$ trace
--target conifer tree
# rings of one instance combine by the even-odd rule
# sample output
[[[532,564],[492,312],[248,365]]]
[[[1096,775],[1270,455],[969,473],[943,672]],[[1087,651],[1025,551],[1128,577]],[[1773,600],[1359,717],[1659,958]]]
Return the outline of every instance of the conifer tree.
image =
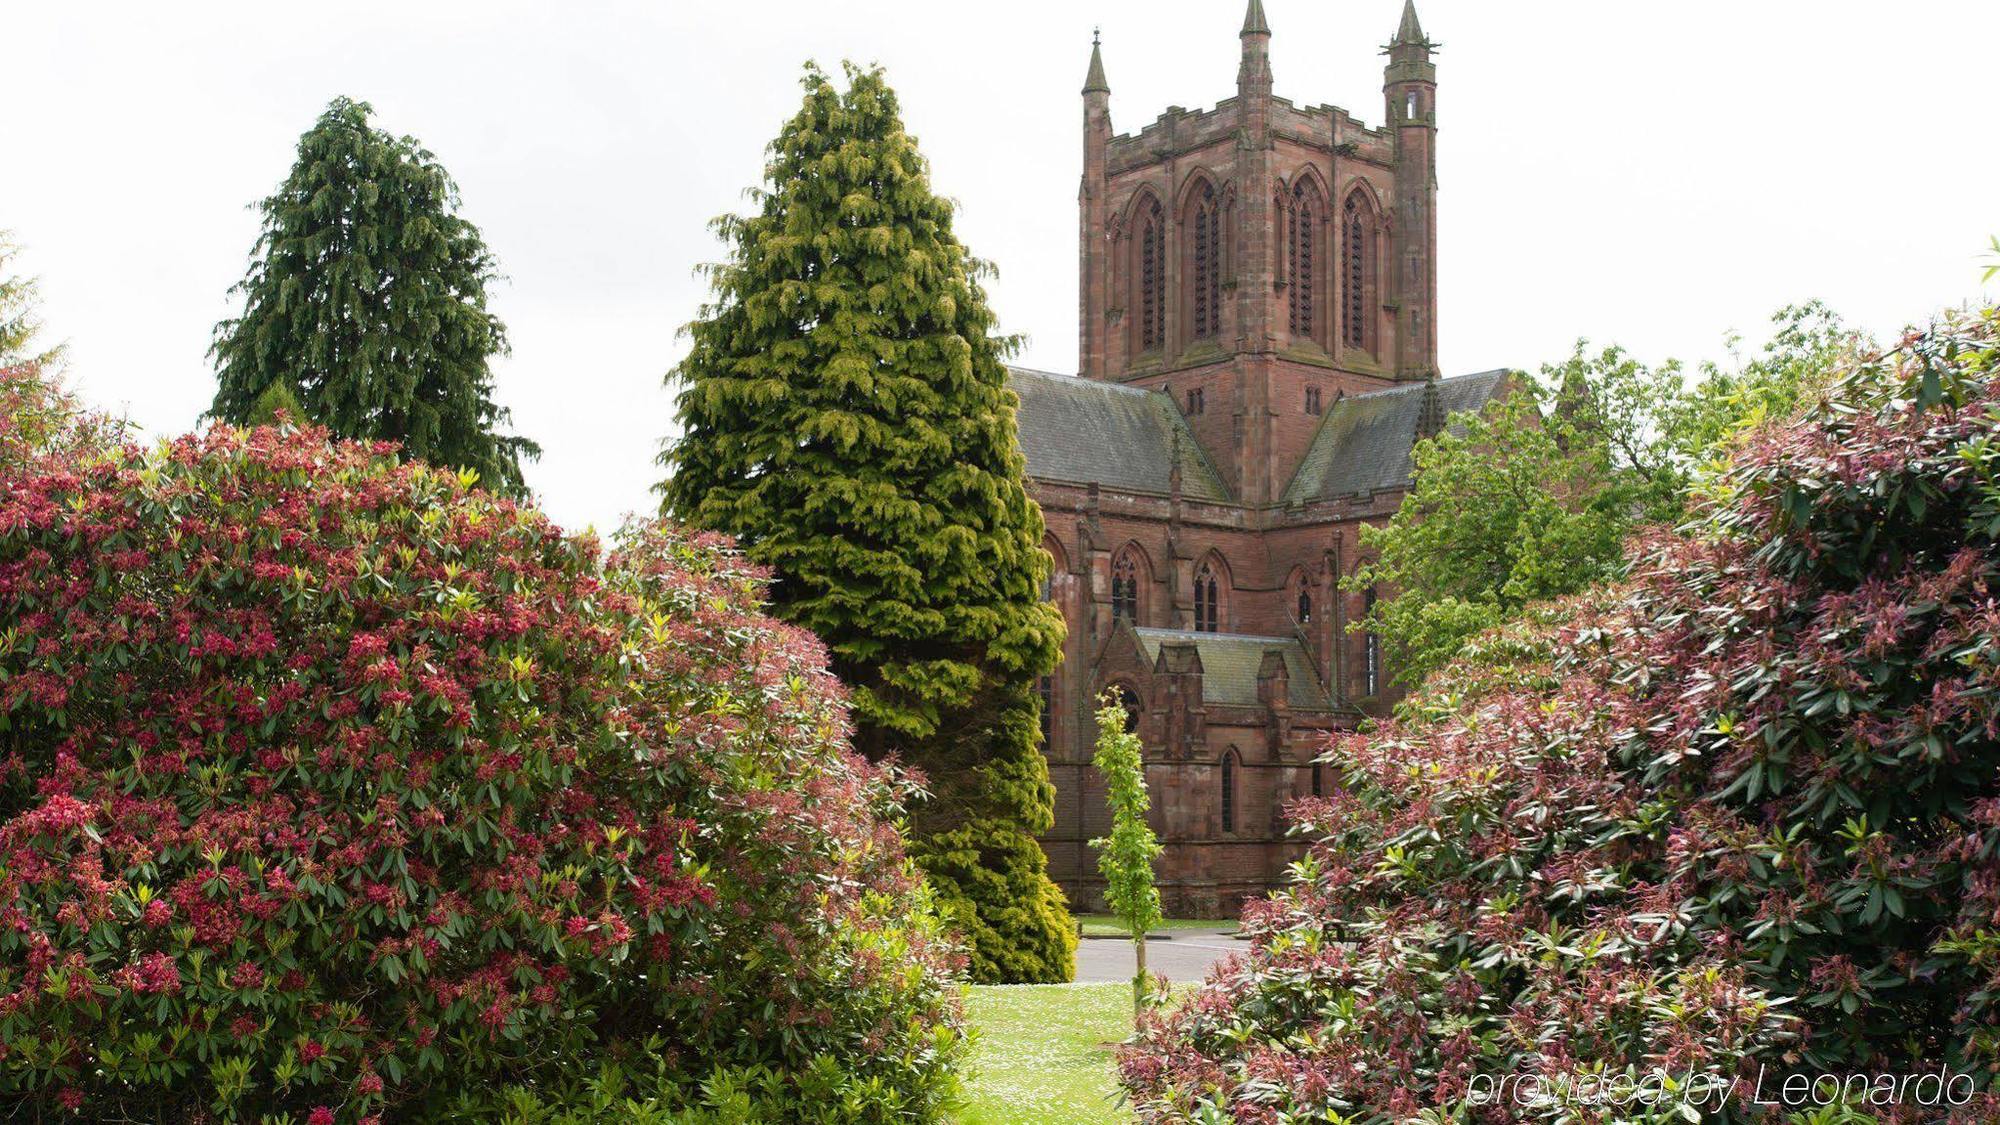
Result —
[[[952,205],[932,193],[926,165],[879,70],[848,66],[845,94],[817,68],[807,67],[803,107],[772,143],[757,214],[716,220],[728,259],[708,269],[715,296],[688,330],[692,349],[670,377],[680,383],[681,440],[665,453],[664,510],[684,522],[734,535],[753,558],[773,568],[776,612],[822,637],[853,697],[857,747],[874,758],[896,755],[925,772],[933,794],[912,815],[917,858],[970,939],[974,976],[980,980],[1063,981],[1073,975],[1074,929],[1035,834],[1052,826],[1053,791],[1040,750],[1037,678],[1053,671],[1064,630],[1059,613],[1039,597],[1047,572],[1041,512],[1027,496],[1003,358],[1014,342],[999,336],[979,280],[987,270],[952,234]]]
[[[234,424],[251,424],[287,399],[340,438],[399,441],[405,456],[477,472],[484,487],[515,496],[525,491],[519,459],[538,455],[540,448],[526,438],[501,434],[510,413],[493,402],[489,358],[508,349],[504,325],[487,310],[486,287],[496,277],[495,262],[476,227],[458,215],[459,189],[434,156],[411,137],[396,137],[370,124],[371,106],[338,97],[299,142],[295,165],[278,191],[258,204],[263,220],[249,270],[232,292],[245,300],[242,315],[217,325],[212,351],[219,383],[210,415]]]
[[[44,378],[53,378],[60,374],[66,349],[65,345],[43,346],[39,339],[42,325],[38,315],[39,292],[36,278],[14,275],[11,270],[19,248],[13,241],[10,232],[0,230],[0,368],[29,367],[37,369]]]
[[[254,426],[273,425],[279,423],[281,414],[295,422],[302,420],[306,416],[288,380],[279,379],[271,382],[253,404],[244,421],[245,425]]]

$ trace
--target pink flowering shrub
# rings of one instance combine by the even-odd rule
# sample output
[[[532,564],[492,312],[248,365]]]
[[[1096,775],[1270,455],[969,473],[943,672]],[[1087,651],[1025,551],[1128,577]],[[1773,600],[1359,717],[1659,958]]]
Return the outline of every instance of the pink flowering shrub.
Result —
[[[1635,544],[1630,580],[1483,639],[1482,650],[1436,677],[1391,724],[1331,748],[1347,786],[1297,811],[1316,841],[1291,888],[1246,911],[1254,945],[1121,1051],[1121,1079],[1145,1122],[1401,1121],[1427,1113],[1467,1121],[1778,1120],[1805,1107],[1767,1104],[1788,1074],[1861,1076],[1843,1120],[2000,1121],[2000,504],[2000,317],[1953,319],[1849,375],[1825,407],[1750,439],[1689,527]],[[1953,1104],[1871,1101],[1881,1077],[1938,1071],[1954,1073]]]
[[[311,432],[217,429],[159,449],[33,459],[0,474],[0,1101],[36,1115],[143,1121],[497,1119],[502,1104],[552,1104],[612,1088],[668,1120],[703,1120],[715,1089],[751,1106],[749,1120],[935,1121],[953,1096],[964,1039],[952,949],[893,827],[909,783],[848,751],[845,704],[814,639],[757,613],[761,577],[715,541],[648,525],[626,532],[611,554],[445,472]]]

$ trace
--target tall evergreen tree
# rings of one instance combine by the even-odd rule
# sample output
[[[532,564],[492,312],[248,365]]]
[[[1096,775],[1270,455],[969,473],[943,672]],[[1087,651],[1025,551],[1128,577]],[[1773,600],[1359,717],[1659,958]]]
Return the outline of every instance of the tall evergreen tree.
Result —
[[[10,232],[0,230],[0,368],[24,366],[37,368],[46,379],[59,375],[66,349],[65,345],[44,346],[39,340],[42,326],[38,314],[39,293],[36,279],[11,273],[19,247],[13,241]]]
[[[211,415],[234,424],[250,424],[290,397],[310,419],[349,439],[398,441],[408,457],[476,471],[489,489],[518,496],[525,491],[519,459],[538,455],[539,447],[524,437],[499,434],[511,415],[493,402],[489,358],[508,349],[504,325],[487,310],[486,286],[497,277],[494,261],[476,227],[458,215],[459,189],[434,156],[410,136],[398,138],[370,124],[370,105],[338,97],[299,142],[295,165],[278,191],[258,204],[264,220],[247,275],[231,292],[245,300],[242,316],[218,324],[212,349],[219,381]]]
[[[681,440],[662,456],[664,510],[685,522],[737,536],[752,557],[774,568],[776,612],[822,636],[853,696],[859,748],[875,758],[895,754],[926,772],[934,795],[913,813],[917,858],[971,939],[974,975],[982,980],[1065,981],[1073,973],[1074,929],[1035,835],[1052,825],[1053,792],[1039,748],[1037,678],[1053,671],[1064,630],[1059,613],[1039,597],[1047,572],[1042,515],[1027,495],[1003,359],[1014,341],[998,336],[979,280],[988,270],[953,235],[951,204],[932,193],[926,165],[879,70],[848,66],[845,94],[817,68],[806,68],[804,105],[772,143],[757,215],[716,220],[730,254],[708,270],[715,296],[687,331],[693,347],[669,378],[680,381]]]

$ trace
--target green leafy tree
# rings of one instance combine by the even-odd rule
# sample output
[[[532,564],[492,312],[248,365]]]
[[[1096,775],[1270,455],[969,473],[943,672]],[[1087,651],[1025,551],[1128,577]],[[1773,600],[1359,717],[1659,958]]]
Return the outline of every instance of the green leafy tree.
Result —
[[[1835,312],[1817,300],[1782,308],[1772,316],[1773,334],[1762,350],[1749,360],[1737,359],[1729,366],[1703,363],[1699,380],[1683,393],[1665,398],[1659,420],[1662,445],[1703,478],[1715,475],[1740,435],[1768,421],[1787,421],[1831,391],[1831,372],[1852,366],[1877,348],[1866,335],[1846,325]],[[1741,339],[1733,334],[1728,343],[1733,356]]]
[[[774,611],[822,637],[853,697],[857,745],[874,758],[896,755],[927,773],[934,795],[913,812],[914,854],[969,937],[973,974],[980,980],[1063,981],[1073,975],[1074,928],[1035,835],[1053,825],[1053,791],[1039,747],[1037,680],[1057,663],[1064,623],[1039,592],[1047,574],[1041,513],[1027,496],[1003,358],[1014,342],[998,335],[979,280],[987,270],[953,235],[951,205],[932,192],[925,163],[879,70],[848,66],[845,94],[817,68],[806,68],[804,104],[772,143],[756,215],[717,219],[728,259],[707,269],[715,296],[686,331],[692,348],[669,378],[679,383],[680,440],[664,453],[663,509],[685,523],[730,534],[774,573]]]
[[[1397,678],[1412,685],[1450,661],[1467,639],[1507,619],[1531,602],[1577,590],[1615,574],[1622,558],[1620,548],[1644,497],[1643,481],[1614,471],[1608,442],[1561,411],[1544,412],[1534,388],[1522,386],[1481,414],[1463,416],[1435,438],[1418,444],[1413,488],[1387,525],[1363,527],[1361,541],[1377,555],[1347,580],[1348,588],[1390,590],[1362,624],[1384,640]]]
[[[1727,366],[1704,363],[1693,378],[1677,360],[1650,367],[1615,345],[1594,351],[1582,340],[1563,362],[1544,366],[1538,378],[1519,380],[1511,394],[1478,417],[1459,416],[1439,435],[1417,445],[1414,487],[1388,524],[1362,529],[1362,543],[1378,554],[1343,583],[1352,592],[1372,588],[1388,593],[1355,628],[1371,630],[1387,644],[1397,680],[1412,686],[1451,660],[1470,637],[1514,617],[1527,604],[1584,590],[1621,572],[1626,538],[1640,525],[1680,523],[1688,504],[1743,433],[1767,420],[1790,418],[1826,390],[1828,374],[1869,349],[1869,342],[1819,301],[1779,309],[1771,340],[1758,355]]]
[[[497,277],[494,260],[476,227],[458,215],[459,189],[433,155],[410,136],[399,138],[371,125],[369,105],[339,97],[300,139],[293,171],[275,193],[261,202],[262,227],[246,277],[231,291],[245,301],[241,316],[218,324],[211,352],[219,377],[211,415],[239,426],[263,420],[287,401],[341,438],[400,442],[404,456],[476,472],[485,487],[511,496],[525,493],[520,459],[537,457],[540,447],[524,437],[501,434],[511,415],[494,402],[490,358],[507,350],[505,327],[487,308],[487,285]]]
[[[38,315],[39,297],[37,279],[15,275],[11,270],[20,248],[13,240],[10,232],[0,230],[0,368],[31,367],[38,369],[44,377],[53,378],[60,374],[66,348],[61,344],[44,347],[40,341],[42,323]]]
[[[1153,865],[1163,850],[1146,818],[1150,804],[1145,782],[1141,741],[1127,729],[1128,716],[1124,707],[1114,696],[1102,696],[1096,716],[1098,733],[1092,762],[1104,780],[1112,825],[1110,835],[1090,841],[1099,852],[1098,869],[1106,881],[1106,900],[1111,913],[1123,923],[1134,943],[1136,971],[1132,982],[1136,1017],[1145,1006],[1150,984],[1146,958],[1146,934],[1163,920]]]

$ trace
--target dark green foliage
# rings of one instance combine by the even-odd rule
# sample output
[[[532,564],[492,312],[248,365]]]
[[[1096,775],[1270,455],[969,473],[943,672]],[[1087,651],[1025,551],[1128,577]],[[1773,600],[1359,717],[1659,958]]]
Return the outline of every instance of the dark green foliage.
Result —
[[[514,1109],[525,1099],[571,1121],[919,1125],[947,1120],[966,1050],[960,956],[895,828],[912,787],[894,771],[851,752],[843,694],[816,639],[760,613],[761,574],[718,536],[629,524],[608,552],[454,472],[304,429],[219,427],[146,450],[116,446],[60,396],[26,376],[0,376],[0,1114],[0,1120],[321,1125],[545,1120]],[[608,1112],[598,1101],[613,1084],[653,1113]]]
[[[1625,582],[1527,612],[1526,619],[1481,636],[1376,731],[1335,743],[1328,756],[1344,782],[1325,800],[1302,803],[1316,842],[1290,889],[1245,912],[1252,952],[1125,1052],[1123,1074],[1144,1121],[1412,1120],[1773,1122],[1767,1100],[1790,1072],[1878,1077],[1953,1072],[1950,1104],[1879,1101],[1794,1121],[1937,1122],[2000,1122],[2000,437],[2000,310],[1947,318],[1883,356],[1813,378],[1827,401],[1745,437],[1693,504],[1687,524],[1636,538]],[[1562,1101],[1469,1104],[1500,1077],[1531,1075],[1549,1085],[1600,1074],[1643,1076],[1663,1066],[1712,1089],[1706,1100],[1629,1115],[1581,1113]]]
[[[1064,625],[1038,594],[1047,572],[1041,515],[1026,493],[1003,357],[1013,341],[999,337],[978,278],[987,270],[952,234],[952,206],[932,193],[925,164],[880,71],[850,67],[844,95],[819,69],[807,68],[804,105],[772,144],[757,215],[717,220],[729,259],[708,269],[716,297],[687,330],[693,346],[676,371],[682,439],[665,455],[664,507],[685,522],[735,535],[754,559],[773,568],[775,611],[823,637],[854,700],[857,745],[878,759],[896,753],[928,774],[935,796],[916,810],[914,851],[966,928],[980,980],[1063,981],[1071,975],[1071,921],[1033,835],[1051,826],[1053,793],[1040,752],[1035,680],[1055,667]]]
[[[500,435],[510,413],[493,402],[489,358],[508,349],[503,324],[486,310],[486,286],[496,278],[495,263],[476,227],[458,216],[458,188],[437,160],[412,137],[397,138],[369,124],[369,105],[338,97],[300,141],[294,168],[275,194],[259,203],[264,222],[249,271],[232,291],[245,299],[241,317],[218,324],[211,352],[219,375],[211,415],[239,426],[266,419],[272,385],[282,383],[310,419],[344,438],[398,442],[405,456],[477,472],[484,487],[516,497],[526,492],[519,459],[539,455],[539,447],[524,437]]]
[[[304,411],[289,381],[280,379],[271,381],[253,404],[245,424],[253,426],[277,424],[281,415],[293,421],[304,420]]]

